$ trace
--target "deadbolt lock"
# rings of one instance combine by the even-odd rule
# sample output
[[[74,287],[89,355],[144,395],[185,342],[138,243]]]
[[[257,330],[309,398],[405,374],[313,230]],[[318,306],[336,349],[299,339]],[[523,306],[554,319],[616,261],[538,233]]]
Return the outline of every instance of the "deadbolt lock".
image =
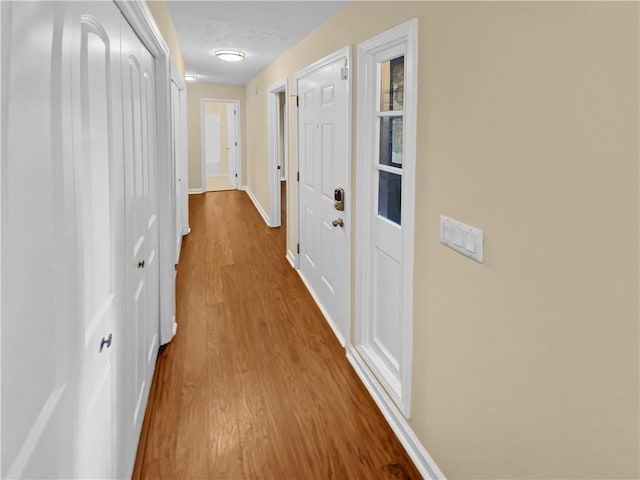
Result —
[[[344,211],[344,199],[345,193],[343,188],[336,188],[334,191],[334,206],[336,210],[340,211]]]

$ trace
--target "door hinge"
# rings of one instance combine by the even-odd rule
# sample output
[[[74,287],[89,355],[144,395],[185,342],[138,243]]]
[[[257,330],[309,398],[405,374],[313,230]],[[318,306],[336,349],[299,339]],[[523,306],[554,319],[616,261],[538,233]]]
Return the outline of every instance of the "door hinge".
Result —
[[[297,95],[290,95],[290,96],[295,98],[295,103],[296,107],[299,107],[299,96]]]
[[[297,247],[297,253],[300,254],[300,245],[298,242]]]
[[[347,67],[342,67],[341,70],[341,79],[343,80],[347,80],[348,78],[348,73],[349,71]]]
[[[297,171],[297,182],[301,181],[300,180],[300,173],[301,172]]]
[[[233,113],[235,114],[233,115],[237,114],[237,112],[235,109]]]
[[[238,147],[236,146],[238,146],[237,142],[234,142],[234,146]]]
[[[235,175],[236,179],[238,176],[238,175],[236,172]]]

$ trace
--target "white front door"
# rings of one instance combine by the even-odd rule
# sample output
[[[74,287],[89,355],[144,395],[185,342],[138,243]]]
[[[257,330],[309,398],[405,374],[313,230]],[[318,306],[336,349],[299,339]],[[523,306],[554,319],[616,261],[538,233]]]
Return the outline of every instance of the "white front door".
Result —
[[[125,204],[126,208],[126,253],[125,258],[127,277],[127,318],[126,335],[128,344],[127,373],[128,385],[124,408],[126,420],[127,438],[138,439],[159,343],[158,205],[157,192],[157,176],[155,94],[155,71],[153,58],[126,22],[122,30],[123,46],[122,97],[124,116],[124,161],[126,168]],[[131,458],[135,458],[135,443],[129,446],[127,464],[131,464]]]
[[[123,340],[114,336],[118,320],[124,316],[125,295],[124,271],[120,262],[123,257],[124,241],[123,169],[122,150],[120,68],[120,34],[122,18],[114,3],[72,4],[67,12],[65,30],[73,46],[71,52],[71,77],[74,132],[74,139],[75,221],[77,261],[77,304],[80,321],[81,343],[79,362],[79,427],[77,476],[85,478],[104,478],[114,476],[115,442],[116,431],[114,427],[115,403],[115,350]]]
[[[350,262],[349,239],[351,201],[349,183],[350,156],[348,140],[349,132],[349,93],[346,67],[349,52],[345,50],[311,66],[308,71],[298,75],[297,85],[299,101],[298,132],[299,136],[299,206],[300,272],[333,329],[340,342],[344,345],[349,326],[349,301],[350,289],[349,280]],[[336,209],[335,197],[340,188],[343,192],[344,210]]]

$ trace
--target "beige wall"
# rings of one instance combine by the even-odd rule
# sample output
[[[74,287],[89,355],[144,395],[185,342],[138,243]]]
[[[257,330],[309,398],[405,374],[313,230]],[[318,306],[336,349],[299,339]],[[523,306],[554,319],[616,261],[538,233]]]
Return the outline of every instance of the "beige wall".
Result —
[[[185,64],[180,46],[178,40],[174,24],[165,0],[148,0],[146,2],[153,17],[170,50],[171,58],[184,79],[185,69]]]
[[[197,83],[187,83],[187,109],[189,164],[189,189],[202,189],[202,171],[201,100],[206,98],[213,99],[221,99],[240,100],[241,137],[242,167],[242,173],[246,172],[245,111],[245,92],[243,86]],[[244,181],[241,177],[240,185],[244,185]],[[226,142],[226,138],[222,140]]]
[[[638,347],[639,289],[638,3],[416,2],[351,2],[247,84],[247,182],[267,212],[267,87],[287,77],[292,92],[294,72],[348,44],[356,44],[413,17],[419,18],[419,69],[417,142],[413,390],[411,426],[448,478],[637,478],[639,474],[639,351]],[[485,230],[485,264],[479,265],[438,244],[439,214],[445,214]],[[290,191],[288,249],[296,243],[296,194]],[[290,179],[297,169],[293,107],[290,107]]]

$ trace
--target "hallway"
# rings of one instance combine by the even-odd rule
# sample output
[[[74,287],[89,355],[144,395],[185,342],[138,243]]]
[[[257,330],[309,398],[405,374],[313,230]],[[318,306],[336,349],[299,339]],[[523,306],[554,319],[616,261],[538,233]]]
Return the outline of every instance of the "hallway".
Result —
[[[189,214],[192,232],[185,238],[177,278],[177,334],[172,342],[160,351],[133,478],[292,479],[363,478],[416,479],[421,478],[346,358],[343,350],[295,271],[285,259],[283,229],[268,229],[244,191],[229,191],[190,196]]]

